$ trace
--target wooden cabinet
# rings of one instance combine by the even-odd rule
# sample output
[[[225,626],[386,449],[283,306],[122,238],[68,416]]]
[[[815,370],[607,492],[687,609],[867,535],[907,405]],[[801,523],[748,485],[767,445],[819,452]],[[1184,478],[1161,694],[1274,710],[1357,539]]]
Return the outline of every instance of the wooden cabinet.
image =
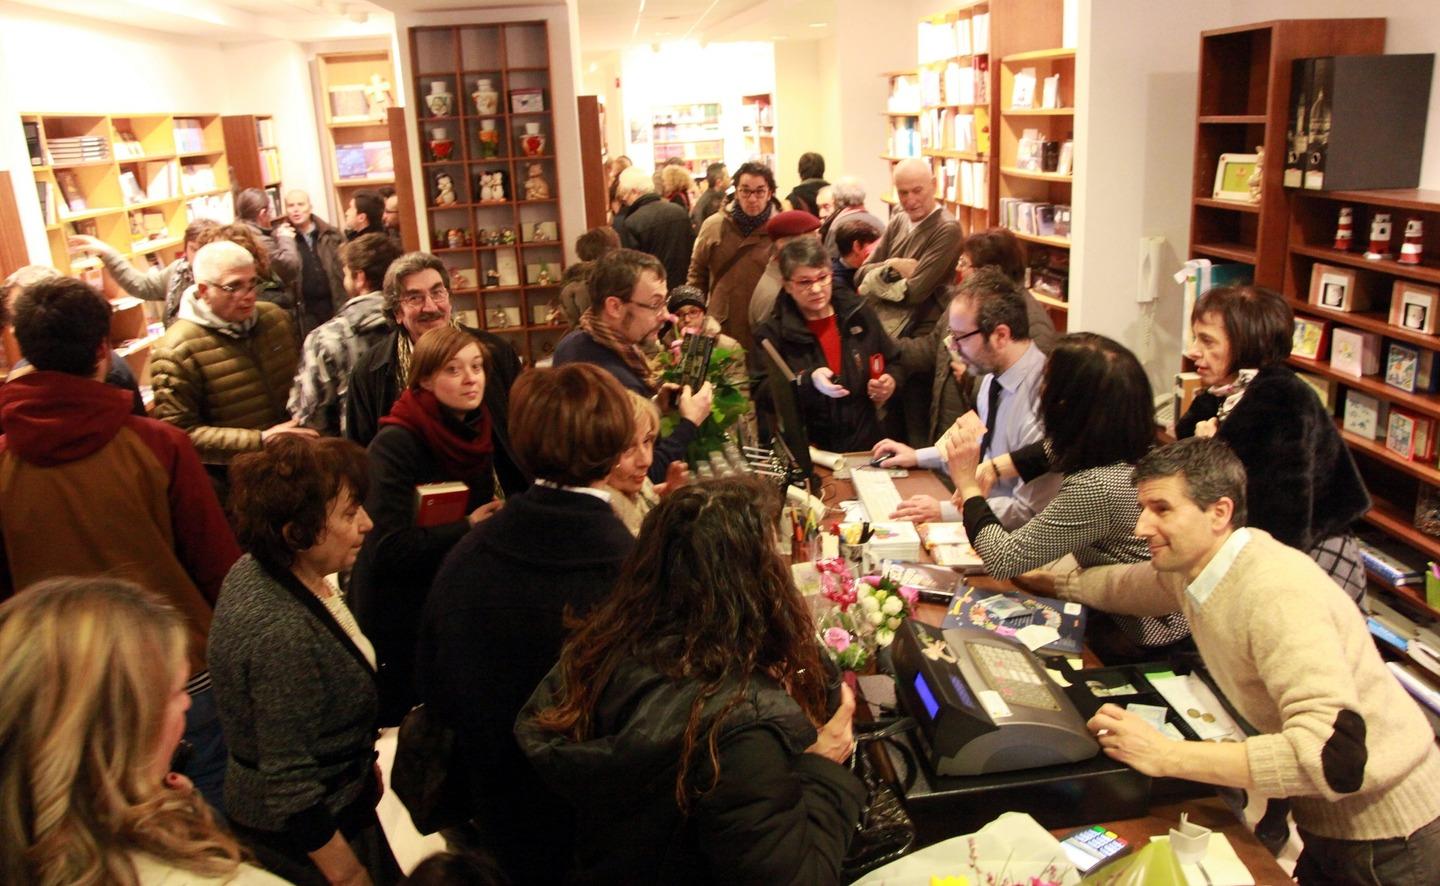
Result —
[[[255,187],[265,191],[271,205],[272,214],[278,219],[284,216],[282,174],[280,153],[275,136],[275,124],[271,115],[232,115],[222,118],[225,147],[230,160],[236,191]]]
[[[561,318],[551,323],[565,266],[556,157],[553,97],[547,24],[541,20],[495,24],[421,27],[409,29],[417,119],[416,148],[421,154],[421,179],[409,190],[424,209],[427,230],[422,235],[450,269],[452,308],[467,323],[506,337],[529,366],[549,356],[568,327]]]
[[[397,98],[394,70],[388,50],[383,49],[321,53],[316,58],[322,105],[321,118],[324,122],[322,139],[330,181],[334,187],[336,221],[342,217],[349,200],[355,192],[364,189],[376,190],[395,184],[395,157],[385,114]]]

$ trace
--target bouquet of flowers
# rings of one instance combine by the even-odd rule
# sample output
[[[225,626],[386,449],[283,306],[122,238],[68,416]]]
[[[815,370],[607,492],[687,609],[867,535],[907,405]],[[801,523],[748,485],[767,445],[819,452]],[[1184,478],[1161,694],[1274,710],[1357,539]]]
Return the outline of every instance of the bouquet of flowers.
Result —
[[[821,595],[836,605],[821,618],[821,636],[833,659],[844,670],[858,670],[879,650],[889,646],[903,620],[913,613],[919,592],[916,588],[901,585],[888,575],[868,575],[856,580],[851,574],[848,562],[841,557],[815,561],[820,577]]]
[[[707,377],[713,388],[711,413],[701,424],[694,438],[687,449],[686,460],[692,462],[706,459],[711,451],[723,451],[726,441],[731,439],[730,429],[749,411],[750,403],[742,386],[746,375],[743,350],[716,346],[712,352]],[[663,382],[680,383],[681,363],[678,346],[661,348],[653,362]],[[664,436],[672,432],[680,417],[673,411],[662,417],[660,433]]]

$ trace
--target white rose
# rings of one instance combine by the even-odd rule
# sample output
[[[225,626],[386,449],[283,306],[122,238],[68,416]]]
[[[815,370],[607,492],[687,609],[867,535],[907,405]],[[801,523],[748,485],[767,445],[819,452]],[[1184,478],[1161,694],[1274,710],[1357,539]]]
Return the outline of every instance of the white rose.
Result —
[[[897,615],[903,610],[904,606],[903,600],[895,596],[890,596],[882,602],[881,609],[886,615]]]
[[[887,624],[890,631],[898,630],[903,620],[900,616],[896,615],[889,618]]]
[[[865,595],[859,596],[859,602],[862,608],[868,613],[877,612],[881,607],[880,601],[873,596]]]
[[[878,626],[885,622],[886,618],[884,614],[877,610],[866,612],[866,618],[870,625],[879,627]]]
[[[893,642],[895,635],[893,630],[886,628],[881,628],[875,633],[876,641],[878,646],[882,648],[888,647]]]

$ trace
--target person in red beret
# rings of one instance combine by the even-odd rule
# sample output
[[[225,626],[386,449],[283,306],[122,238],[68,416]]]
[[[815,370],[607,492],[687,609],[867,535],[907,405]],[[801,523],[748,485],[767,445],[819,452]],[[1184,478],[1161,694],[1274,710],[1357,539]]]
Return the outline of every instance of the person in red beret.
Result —
[[[809,212],[801,210],[788,210],[773,215],[764,227],[771,240],[770,255],[764,273],[756,285],[749,304],[750,327],[756,328],[774,313],[775,304],[784,282],[778,259],[779,253],[788,243],[805,236],[817,236],[821,223],[819,218]]]

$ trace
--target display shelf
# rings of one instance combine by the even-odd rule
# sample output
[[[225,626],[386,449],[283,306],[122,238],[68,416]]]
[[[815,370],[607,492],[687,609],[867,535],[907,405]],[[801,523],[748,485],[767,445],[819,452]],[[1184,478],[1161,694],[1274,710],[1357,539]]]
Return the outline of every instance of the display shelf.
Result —
[[[1303,244],[1291,244],[1290,253],[1314,258],[1327,263],[1344,265],[1370,271],[1436,284],[1440,284],[1440,267],[1425,264],[1415,265],[1401,263],[1392,259],[1374,260],[1365,259],[1363,254],[1337,250],[1322,246],[1310,246]]]
[[[1367,376],[1357,377],[1336,371],[1327,362],[1307,359],[1292,354],[1288,359],[1292,366],[1336,381],[1348,387],[1415,411],[1432,418],[1440,418],[1440,396],[1412,393],[1387,384],[1378,376]]]
[[[1070,249],[1071,241],[1067,238],[1054,236],[1038,235],[1016,230],[1011,230],[1016,238],[1027,242],[1049,246],[1061,249]]]
[[[1385,337],[1428,348],[1440,350],[1440,336],[1428,334],[1389,324],[1387,314],[1380,312],[1345,312],[1310,303],[1293,297],[1286,297],[1294,313],[1317,316],[1330,321],[1334,324],[1352,327],[1379,334]]]
[[[1258,214],[1260,210],[1259,204],[1242,201],[1198,197],[1193,199],[1194,205],[1208,208]]]
[[[1268,118],[1263,114],[1242,114],[1238,115],[1202,115],[1197,117],[1197,122],[1202,125],[1264,125]]]
[[[326,158],[326,174],[332,190],[335,215],[341,215],[355,191],[394,184],[395,157],[386,118],[387,109],[397,103],[399,86],[388,47],[373,49],[318,53],[316,59],[319,87],[322,150]],[[348,171],[358,171],[357,162],[363,163],[364,175],[345,177],[340,174],[342,153]],[[457,103],[467,96],[454,96]]]
[[[1028,291],[1037,301],[1049,308],[1061,311],[1068,311],[1069,306],[1068,302],[1037,291],[1032,288]]]
[[[975,161],[982,161],[986,159],[984,156],[975,152],[949,150],[931,149],[922,149],[922,156],[935,158],[950,159],[959,159]]]
[[[1381,529],[1394,538],[1421,552],[1430,559],[1440,560],[1440,539],[1426,534],[1414,527],[1408,517],[1391,504],[1379,499],[1374,499],[1370,510],[1362,516],[1363,520]]]
[[[1036,61],[1049,61],[1069,59],[1074,59],[1077,51],[1073,48],[1048,48],[1015,53],[1003,56],[1000,61],[1004,64],[1012,64]]]
[[[1001,167],[1002,175],[1023,179],[1048,182],[1063,183],[1069,183],[1073,182],[1073,176],[1069,174],[1050,173],[1021,169],[1013,167]]]
[[[273,143],[273,118],[268,115],[226,115],[222,120],[226,151],[233,173],[235,188],[240,189],[257,188],[278,193],[281,188],[280,162],[279,151]],[[272,202],[278,202],[272,193]]]
[[[1033,108],[1007,109],[1002,112],[1005,117],[1045,117],[1049,116],[1060,117],[1069,117],[1075,115],[1075,108]]]
[[[1214,243],[1192,243],[1190,251],[1196,255],[1253,265],[1256,264],[1256,248],[1240,243],[1216,242]]]

